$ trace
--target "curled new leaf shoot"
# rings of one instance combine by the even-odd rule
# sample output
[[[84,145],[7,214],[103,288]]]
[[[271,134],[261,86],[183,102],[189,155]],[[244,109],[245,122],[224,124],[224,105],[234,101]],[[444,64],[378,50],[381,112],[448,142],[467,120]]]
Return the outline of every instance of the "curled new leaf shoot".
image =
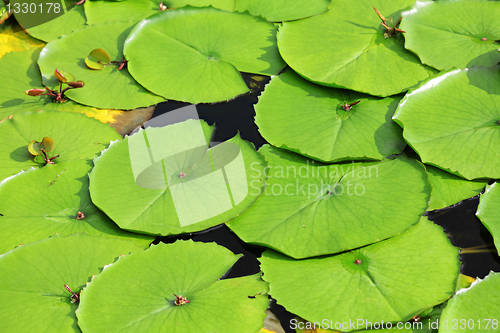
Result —
[[[91,69],[97,70],[101,70],[102,69],[111,62],[111,60],[109,54],[104,50],[100,48],[96,49],[94,49],[87,57],[85,60],[85,64]]]
[[[71,74],[62,70],[60,71],[56,68],[54,72],[54,74],[56,77],[60,82],[61,83],[65,83],[69,81],[74,81],[75,79],[75,77]]]
[[[402,19],[402,16],[394,25],[392,17],[390,18],[390,26],[389,24],[388,26],[386,21],[389,21],[389,19],[387,19],[374,7],[373,7],[375,11],[381,20],[382,20],[381,25],[385,27],[386,29],[384,36],[386,38],[390,38],[395,37],[398,32],[406,33],[405,31],[401,30],[397,27],[400,23]]]
[[[39,155],[43,153],[43,151],[48,152],[52,150],[53,146],[54,143],[52,138],[48,137],[44,137],[41,142],[39,142],[35,140],[31,141],[29,145],[28,146],[28,150],[31,154],[35,156]]]

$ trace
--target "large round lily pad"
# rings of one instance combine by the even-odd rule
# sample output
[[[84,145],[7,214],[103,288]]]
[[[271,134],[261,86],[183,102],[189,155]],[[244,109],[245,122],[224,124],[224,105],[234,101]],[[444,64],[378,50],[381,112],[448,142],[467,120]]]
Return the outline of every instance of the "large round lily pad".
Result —
[[[500,205],[500,185],[497,183],[493,183],[495,184],[486,186],[485,192],[480,198],[480,203],[476,214],[484,225],[490,232],[493,236],[494,242],[498,252],[500,255],[500,214],[498,208]]]
[[[73,292],[79,293],[92,276],[99,273],[105,265],[112,263],[118,256],[142,249],[129,240],[92,236],[84,234],[76,234],[67,237],[58,236],[21,246],[5,254],[0,257],[0,325],[4,333],[29,332],[81,332],[77,324],[75,313],[78,303],[71,303],[72,294],[65,289],[66,284]]]
[[[83,28],[86,24],[86,15],[83,6],[75,6],[63,15],[40,25],[35,26],[28,29],[28,33],[32,36],[47,42],[68,34],[72,33],[74,30]]]
[[[45,137],[51,137],[54,142],[54,148],[47,154],[51,157],[60,155],[53,161],[57,163],[77,159],[87,160],[92,158],[109,145],[110,141],[121,139],[120,135],[108,125],[88,117],[83,114],[52,111],[43,111],[39,112],[28,112],[17,114],[11,119],[6,119],[0,123],[0,138],[3,143],[0,147],[0,180],[32,167],[40,167],[45,165],[34,158],[28,151],[28,145],[32,140],[40,141]]]
[[[453,70],[442,74],[426,82],[403,98],[393,118],[398,123],[404,128],[403,136],[419,155],[424,163],[433,165],[460,175],[468,179],[489,178],[500,178],[500,152],[492,147],[500,146],[500,82],[498,78],[500,74],[499,67],[491,68],[476,68]]]
[[[333,88],[329,88],[316,85],[306,80],[289,70],[278,77],[274,77],[266,87],[255,108],[256,112],[256,123],[262,136],[270,143],[275,146],[291,150],[310,157],[324,161],[337,161],[357,159],[381,159],[390,155],[400,153],[406,145],[400,127],[391,120],[400,98],[394,97],[382,99],[366,95]],[[360,102],[352,107],[351,103]]]
[[[429,204],[428,210],[433,210],[440,209],[451,206],[458,203],[463,200],[476,196],[484,189],[488,182],[486,181],[468,181],[462,178],[435,167],[426,165],[426,170],[428,174],[430,183],[432,187],[432,192]]]
[[[0,254],[8,251],[19,245],[47,238],[57,233],[61,235],[68,235],[77,232],[84,232],[91,235],[107,234],[135,240],[137,244],[145,247],[153,241],[154,237],[130,233],[120,229],[104,214],[92,204],[88,190],[88,178],[87,173],[91,170],[92,161],[74,160],[46,166],[40,169],[32,169],[17,175],[5,182],[0,184],[0,234]]]
[[[396,322],[408,320],[434,305],[444,301],[453,295],[460,266],[458,248],[453,247],[441,228],[424,217],[419,223],[405,232],[390,239],[336,256],[299,260],[295,260],[268,249],[260,259],[265,281],[270,282],[270,295],[289,311],[311,322],[321,322],[325,319],[328,321],[354,323],[341,331],[352,331],[365,328],[365,322]]]
[[[214,129],[202,121],[188,120],[181,123],[158,128],[150,127],[114,144],[95,161],[95,167],[90,175],[90,190],[92,201],[123,229],[164,235],[198,231],[217,225],[233,218],[245,211],[256,199],[265,181],[264,176],[259,179],[250,178],[251,169],[263,173],[265,161],[252,144],[240,139],[239,135],[208,150],[208,145]]]
[[[276,26],[260,18],[254,17],[248,14],[227,12],[211,8],[182,8],[176,10],[159,13],[144,20],[131,32],[125,43],[124,50],[130,72],[136,80],[149,90],[166,98],[194,103],[224,101],[249,91],[239,71],[259,74],[276,75],[284,66],[276,46]]]
[[[329,0],[294,0],[296,1],[278,0],[271,1],[263,0],[236,0],[236,10],[241,12],[246,11],[255,16],[261,16],[271,22],[277,22],[295,20],[321,14],[327,11],[331,1]]]
[[[401,29],[406,31],[405,38],[405,48],[414,52],[419,56],[422,62],[441,70],[455,68],[469,68],[473,66],[481,66],[492,67],[500,62],[500,53],[498,52],[500,35],[500,6],[494,1],[466,1],[427,1],[423,2],[417,1],[413,7],[403,14],[404,18],[401,24]]]
[[[388,20],[392,16],[394,23],[399,21],[401,10],[412,4],[415,0],[391,0],[374,2],[370,0],[341,0],[333,1],[327,13],[302,20],[287,22],[280,28],[278,36],[278,46],[283,59],[297,72],[311,81],[324,85],[346,88],[383,97],[406,91],[428,77],[430,72],[420,62],[417,56],[404,48],[404,39],[400,32],[391,38],[384,38],[385,28],[381,26],[381,20],[373,9],[374,5]]]
[[[423,166],[418,162],[402,156],[394,160],[386,160],[376,163],[352,163],[327,165],[309,160],[299,155],[267,146],[263,146],[260,150],[268,162],[268,179],[265,190],[251,208],[227,225],[245,242],[268,246],[295,258],[302,258],[339,252],[366,245],[390,237],[407,229],[418,222],[421,215],[425,212],[430,194],[430,188]],[[250,176],[256,179],[263,176],[256,170],[252,170]]]
[[[267,293],[268,285],[260,279],[260,274],[238,278],[219,280],[237,260],[239,256],[214,243],[205,244],[188,241],[179,241],[171,245],[161,244],[152,247],[146,251],[123,257],[94,278],[82,294],[82,301],[77,313],[80,327],[86,332],[138,332],[142,331],[171,332],[256,332],[262,327],[265,316],[264,312],[268,305]],[[182,297],[185,303],[180,305]]]
[[[440,333],[462,332],[468,332],[472,333],[481,332],[498,332],[500,329],[500,320],[498,316],[500,312],[500,273],[491,272],[483,280],[479,279],[472,284],[470,288],[460,291],[449,301],[447,306],[443,311],[440,321],[439,330]]]
[[[132,109],[149,106],[163,101],[164,99],[146,90],[131,77],[126,67],[118,70],[119,64],[110,65],[101,70],[92,70],[85,65],[84,59],[95,49],[100,48],[105,50],[110,56],[112,61],[123,61],[124,57],[122,52],[125,39],[135,23],[131,21],[112,21],[104,23],[92,25],[85,28],[76,30],[70,34],[47,44],[40,54],[38,61],[45,85],[54,88],[59,86],[59,82],[53,75],[55,69],[63,70],[72,74],[78,80],[85,81],[85,87],[78,89],[71,89],[66,92],[67,97],[79,103],[99,108],[112,109]]]
[[[235,0],[167,0],[163,1],[153,0],[121,0],[118,5],[112,1],[104,0],[86,1],[84,5],[88,24],[92,24],[105,22],[109,20],[119,20],[125,17],[137,22],[161,11],[160,4],[164,6],[165,10],[171,10],[188,5],[198,7],[211,6],[220,9],[230,11],[234,10],[235,4]]]

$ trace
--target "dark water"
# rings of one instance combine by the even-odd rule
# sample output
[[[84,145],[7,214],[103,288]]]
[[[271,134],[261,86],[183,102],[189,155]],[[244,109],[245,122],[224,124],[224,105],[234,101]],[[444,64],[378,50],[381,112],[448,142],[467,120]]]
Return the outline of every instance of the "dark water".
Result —
[[[466,275],[483,278],[491,271],[500,272],[500,258],[496,253],[491,235],[475,215],[480,198],[476,197],[464,201],[452,207],[426,213],[428,218],[435,223],[442,226],[450,239],[453,245],[463,248],[480,247],[479,253],[461,254],[460,258],[462,262],[461,272]],[[256,83],[256,88],[249,94],[241,96],[229,102],[214,104],[200,104],[196,106],[200,117],[211,125],[216,123],[216,129],[213,141],[222,142],[236,135],[239,130],[242,138],[253,143],[257,149],[266,142],[259,133],[254,121],[255,112],[253,106],[257,103],[258,97],[269,79]],[[157,238],[155,242],[172,243],[179,239],[185,240],[190,239],[203,242],[214,242],[225,247],[236,253],[242,253],[243,256],[223,278],[231,278],[254,274],[260,271],[258,259],[266,248],[243,243],[226,225],[220,225],[202,232]],[[295,332],[289,328],[290,320],[295,317],[281,306],[276,304],[275,300],[271,299],[270,309],[280,320],[286,332]],[[153,118],[175,109],[189,105],[188,103],[174,102],[166,102],[157,106]],[[409,155],[415,154],[407,149],[405,153]]]

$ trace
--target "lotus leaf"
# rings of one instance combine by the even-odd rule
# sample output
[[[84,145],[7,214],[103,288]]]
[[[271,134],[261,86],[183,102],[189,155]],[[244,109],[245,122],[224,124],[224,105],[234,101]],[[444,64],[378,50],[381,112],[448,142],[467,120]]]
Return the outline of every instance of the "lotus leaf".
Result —
[[[406,145],[399,127],[391,120],[400,98],[392,97],[383,99],[344,90],[319,86],[309,82],[288,69],[278,77],[274,77],[266,87],[256,106],[256,123],[262,136],[270,143],[275,146],[291,150],[310,157],[324,161],[337,161],[357,159],[381,159],[393,154],[400,153]],[[356,102],[361,101],[348,111],[343,110],[340,104]]]
[[[5,182],[0,184],[0,230],[0,253],[6,252],[23,243],[27,243],[47,238],[57,233],[61,235],[69,235],[76,232],[84,232],[91,235],[99,235],[106,234],[135,240],[138,245],[144,247],[153,241],[154,237],[135,234],[121,230],[105,215],[91,203],[88,188],[88,179],[87,174],[91,168],[91,161],[74,160],[47,166],[39,170],[32,169],[21,173]]]
[[[28,150],[29,143],[34,140],[40,141],[45,137],[51,137],[54,142],[54,148],[51,152],[51,157],[58,155],[57,162],[79,159],[84,160],[92,159],[113,140],[122,138],[113,128],[94,119],[89,118],[82,114],[52,111],[42,111],[40,112],[29,112],[16,114],[13,119],[4,120],[0,124],[0,139],[5,143],[0,148],[0,180],[32,167],[44,166],[38,164]],[[85,131],[80,130],[85,127]]]
[[[137,81],[149,90],[166,98],[193,103],[223,101],[250,91],[238,71],[275,76],[284,66],[277,48],[275,39],[276,27],[262,19],[241,13],[233,13],[210,8],[186,8],[178,9],[159,13],[144,20],[133,29],[125,43],[124,50],[130,72]]]
[[[262,189],[265,178],[255,179],[249,176],[251,167],[262,173],[265,165],[262,156],[255,151],[253,145],[241,139],[238,135],[231,139],[207,150],[214,128],[197,120],[188,120],[181,123],[158,128],[149,127],[114,144],[95,161],[95,167],[90,175],[90,190],[93,202],[122,228],[127,230],[166,235],[197,231],[220,224],[237,216],[249,207],[258,198],[255,189]]]
[[[289,1],[283,0],[277,1],[255,0],[236,0],[236,10],[241,12],[246,11],[255,16],[261,16],[271,22],[277,22],[295,20],[321,14],[327,11],[330,4],[330,0],[303,0]]]
[[[68,285],[74,292],[79,292],[92,276],[99,273],[105,265],[112,263],[118,256],[142,249],[129,240],[92,236],[84,234],[76,234],[64,237],[56,235],[50,238],[33,243],[23,245],[5,254],[0,257],[0,325],[2,332],[8,333],[27,332],[81,332],[76,321],[75,310],[79,304],[71,302],[71,294],[65,289],[64,285]]]
[[[83,6],[75,6],[65,14],[47,22],[30,28],[28,29],[28,33],[32,36],[41,40],[48,42],[58,38],[64,35],[69,35],[74,30],[82,28],[86,25],[86,15],[84,12]]]
[[[459,292],[449,301],[447,306],[443,311],[440,321],[439,330],[440,333],[460,332],[498,332],[500,327],[498,315],[500,312],[500,273],[490,272],[491,273],[482,280],[478,278],[468,289],[464,289]]]
[[[271,250],[266,250],[260,260],[264,274],[263,279],[270,283],[270,295],[288,310],[311,322],[321,322],[325,319],[340,323],[354,323],[341,331],[350,331],[364,329],[367,322],[389,322],[405,321],[446,300],[453,295],[460,266],[458,251],[450,242],[441,228],[423,217],[418,224],[403,233],[387,240],[335,256],[298,260],[287,257]]]
[[[487,1],[463,1],[429,1],[423,2],[417,1],[413,7],[403,14],[404,18],[401,25],[401,29],[405,30],[405,48],[416,53],[424,64],[430,65],[440,70],[455,68],[469,68],[473,66],[483,66],[492,67],[500,62],[499,44],[497,40],[500,39],[500,23],[498,19],[500,15],[500,7],[497,2]]]
[[[160,11],[160,3],[166,7],[166,11],[189,5],[196,7],[201,7],[210,6],[223,10],[232,11],[235,6],[235,0],[167,0],[163,1],[151,0],[121,0],[119,6],[110,1],[86,1],[84,6],[88,24],[92,24],[105,22],[109,20],[119,20],[126,17],[137,22],[150,16]]]
[[[349,163],[328,165],[311,161],[299,155],[265,145],[259,150],[268,162],[268,179],[265,190],[253,206],[247,212],[226,224],[245,242],[268,246],[295,258],[302,258],[340,252],[372,243],[390,237],[407,229],[418,222],[421,215],[425,212],[430,194],[430,189],[423,166],[418,162],[402,156],[394,160],[386,160],[376,163]],[[252,170],[250,176],[258,180],[263,175],[257,170]]]
[[[492,234],[497,251],[500,255],[500,213],[498,212],[498,208],[500,204],[500,186],[498,183],[494,183],[494,184],[486,186],[486,190],[484,194],[480,198],[480,203],[476,214],[484,225],[490,232]]]
[[[432,166],[426,166],[426,170],[428,174],[430,183],[432,187],[432,193],[429,202],[428,210],[432,210],[441,209],[458,203],[463,200],[470,198],[479,194],[487,184],[487,181],[468,181],[458,176],[454,175]]]
[[[164,99],[151,93],[137,83],[129,74],[127,68],[119,70],[117,65],[107,66],[99,71],[91,70],[85,65],[84,61],[91,51],[98,48],[105,50],[110,56],[112,61],[123,61],[122,49],[124,40],[134,25],[133,21],[111,21],[105,23],[92,25],[82,29],[78,29],[70,34],[47,44],[40,54],[38,62],[43,78],[44,84],[51,88],[59,85],[57,79],[52,75],[55,68],[67,71],[86,83],[85,88],[68,90],[65,95],[69,98],[79,103],[99,108],[110,109],[131,109],[149,106],[160,102]]]
[[[404,129],[403,136],[419,155],[424,163],[433,165],[461,176],[467,179],[492,178],[500,178],[500,170],[498,166],[500,159],[500,152],[491,148],[500,145],[500,126],[498,122],[500,118],[500,82],[498,78],[500,74],[499,67],[491,68],[476,67],[469,69],[457,69],[443,73],[436,77],[427,81],[404,97],[400,103],[393,118]]]
[[[122,332],[156,331],[181,332],[256,332],[262,327],[268,302],[267,295],[268,285],[262,281],[259,274],[237,278],[219,280],[237,260],[239,256],[214,243],[205,244],[188,241],[178,241],[173,244],[162,244],[156,245],[145,251],[120,258],[116,263],[108,267],[99,275],[95,277],[82,293],[80,306],[77,312],[79,324],[83,331]],[[185,303],[179,302],[182,297]]]
[[[412,4],[415,0],[397,0],[383,1],[361,0],[357,1],[340,0],[332,2],[328,12],[306,19],[284,23],[278,33],[278,46],[283,59],[297,72],[309,80],[324,85],[351,89],[357,91],[384,97],[406,91],[428,77],[430,73],[414,54],[404,48],[404,39],[400,32],[392,38],[385,38],[380,19],[373,9],[374,5],[385,17],[398,21],[402,9]]]

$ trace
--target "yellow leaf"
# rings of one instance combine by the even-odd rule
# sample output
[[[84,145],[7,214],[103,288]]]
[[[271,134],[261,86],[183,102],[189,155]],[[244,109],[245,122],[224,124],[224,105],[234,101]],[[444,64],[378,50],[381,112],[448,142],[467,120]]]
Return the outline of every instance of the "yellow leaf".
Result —
[[[18,52],[27,50],[33,47],[44,47],[45,43],[28,35],[25,31],[22,30],[17,32],[13,32],[11,26],[7,24],[3,24],[0,28],[0,58],[4,56],[7,52]]]

